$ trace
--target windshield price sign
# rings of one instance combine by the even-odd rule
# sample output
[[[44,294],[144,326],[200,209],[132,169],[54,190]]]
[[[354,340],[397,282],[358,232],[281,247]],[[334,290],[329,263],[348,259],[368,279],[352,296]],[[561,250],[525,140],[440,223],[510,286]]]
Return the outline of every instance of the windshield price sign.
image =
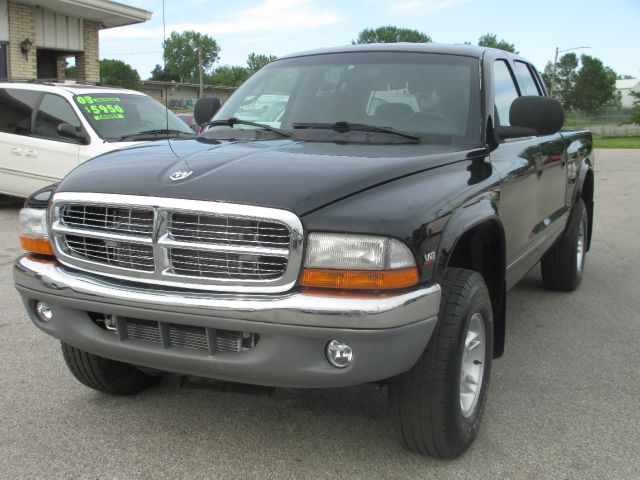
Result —
[[[116,97],[105,98],[101,97],[96,98],[91,96],[86,95],[84,96],[76,96],[75,98],[77,103],[95,120],[125,119],[125,110],[119,105],[120,99]]]

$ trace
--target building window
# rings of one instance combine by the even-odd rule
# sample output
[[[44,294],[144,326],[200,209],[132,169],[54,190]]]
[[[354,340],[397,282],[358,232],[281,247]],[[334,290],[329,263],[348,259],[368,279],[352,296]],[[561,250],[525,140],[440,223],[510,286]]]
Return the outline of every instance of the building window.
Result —
[[[4,79],[8,78],[7,63],[7,51],[6,44],[4,43],[0,43],[0,79]]]

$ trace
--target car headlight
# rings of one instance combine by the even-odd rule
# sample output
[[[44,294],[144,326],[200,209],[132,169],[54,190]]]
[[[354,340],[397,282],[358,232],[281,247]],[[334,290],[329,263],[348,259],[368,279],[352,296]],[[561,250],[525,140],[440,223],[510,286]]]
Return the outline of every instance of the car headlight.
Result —
[[[414,257],[406,245],[400,241],[389,237],[349,234],[311,233],[308,238],[304,269],[301,280],[302,286],[313,287],[355,289],[394,289],[408,287],[418,283],[418,274]]]
[[[49,242],[47,222],[47,210],[36,208],[22,208],[19,214],[19,223],[20,243],[22,248],[27,251],[40,254],[53,255],[53,251]]]

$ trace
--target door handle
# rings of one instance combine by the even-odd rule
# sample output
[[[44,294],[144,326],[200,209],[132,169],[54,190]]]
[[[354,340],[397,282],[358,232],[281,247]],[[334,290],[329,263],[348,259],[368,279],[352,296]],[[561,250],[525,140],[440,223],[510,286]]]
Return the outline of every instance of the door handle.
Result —
[[[25,152],[25,156],[27,157],[34,158],[38,157],[38,152],[34,150],[28,150]]]
[[[22,150],[20,148],[14,147],[16,148],[12,148],[10,151],[12,155],[21,156],[22,154]]]

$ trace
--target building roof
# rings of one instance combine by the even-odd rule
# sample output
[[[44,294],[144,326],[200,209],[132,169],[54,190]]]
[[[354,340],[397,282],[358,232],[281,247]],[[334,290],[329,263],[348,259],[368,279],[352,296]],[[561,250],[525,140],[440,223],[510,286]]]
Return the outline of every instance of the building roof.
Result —
[[[93,21],[98,22],[101,28],[109,28],[145,22],[151,18],[152,12],[142,9],[119,3],[109,0],[20,0],[20,3],[46,8],[61,14]]]
[[[627,89],[636,89],[640,90],[640,79],[618,79],[620,80],[616,80],[616,89],[620,90]]]

